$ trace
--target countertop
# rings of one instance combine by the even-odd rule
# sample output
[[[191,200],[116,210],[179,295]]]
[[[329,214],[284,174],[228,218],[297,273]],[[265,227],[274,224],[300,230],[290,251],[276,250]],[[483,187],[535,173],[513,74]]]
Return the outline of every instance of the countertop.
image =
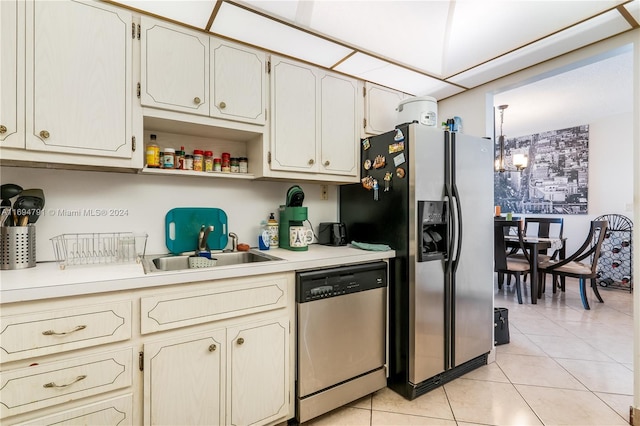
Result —
[[[395,251],[366,251],[349,246],[335,247],[312,244],[307,251],[292,251],[284,249],[271,249],[263,253],[283,259],[279,260],[238,265],[220,266],[208,269],[194,269],[180,271],[145,273],[141,263],[98,265],[71,265],[62,270],[56,262],[37,263],[36,267],[19,270],[4,270],[0,272],[0,304],[12,303],[63,297],[83,295],[178,284],[183,283],[231,278],[282,272],[288,272],[328,267],[387,259],[395,257]]]

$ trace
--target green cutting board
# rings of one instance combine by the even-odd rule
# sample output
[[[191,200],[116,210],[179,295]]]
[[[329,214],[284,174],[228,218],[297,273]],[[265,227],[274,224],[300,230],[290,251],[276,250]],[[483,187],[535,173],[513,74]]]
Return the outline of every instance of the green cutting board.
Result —
[[[223,210],[216,208],[188,207],[170,209],[165,216],[165,235],[166,245],[170,252],[174,254],[193,251],[197,250],[199,232],[202,226],[214,226],[214,230],[209,235],[207,240],[210,250],[221,250],[226,247],[228,240],[227,215]]]

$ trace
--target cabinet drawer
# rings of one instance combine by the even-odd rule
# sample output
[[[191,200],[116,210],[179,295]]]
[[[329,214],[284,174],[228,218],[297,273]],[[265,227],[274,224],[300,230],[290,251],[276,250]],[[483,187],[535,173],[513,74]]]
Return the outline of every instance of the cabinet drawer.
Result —
[[[86,357],[32,366],[15,370],[3,371],[0,381],[0,418],[3,418],[31,411],[125,387],[131,386],[132,380],[132,362],[133,354],[132,347],[117,351],[108,352]]]
[[[287,275],[279,275],[272,277],[262,277],[251,279],[245,279],[221,281],[213,281],[208,284],[202,283],[203,290],[189,292],[175,293],[141,298],[141,333],[143,334],[209,322],[233,317],[282,308],[287,305]]]
[[[112,342],[126,340],[131,337],[131,300],[106,304],[51,311],[0,317],[0,362],[5,362],[45,355]]]
[[[90,425],[119,426],[127,426],[133,424],[132,417],[132,394],[128,394],[117,397],[96,403],[65,411],[52,415],[38,418],[22,423],[16,424],[22,426],[33,426],[37,425],[44,426],[50,426],[62,424],[69,425]]]

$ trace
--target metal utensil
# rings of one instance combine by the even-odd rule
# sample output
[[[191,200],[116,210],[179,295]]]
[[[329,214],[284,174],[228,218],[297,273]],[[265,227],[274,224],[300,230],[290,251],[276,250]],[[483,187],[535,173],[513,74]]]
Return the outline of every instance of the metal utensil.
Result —
[[[0,198],[2,199],[1,204],[3,208],[2,218],[2,224],[13,225],[14,219],[12,213],[12,203],[10,199],[20,194],[24,189],[18,185],[14,184],[2,184],[0,187]],[[3,211],[8,210],[6,214]]]
[[[14,210],[19,217],[18,221],[21,226],[25,226],[29,223],[35,223],[39,218],[45,205],[45,198],[42,189],[27,189],[22,192],[14,204]]]

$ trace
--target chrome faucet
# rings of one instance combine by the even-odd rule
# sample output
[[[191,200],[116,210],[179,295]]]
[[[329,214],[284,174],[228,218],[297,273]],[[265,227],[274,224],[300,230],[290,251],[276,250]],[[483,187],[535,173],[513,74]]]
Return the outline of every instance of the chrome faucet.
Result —
[[[227,235],[231,238],[232,247],[231,250],[232,252],[236,252],[237,250],[238,237],[236,233],[231,232]]]
[[[214,231],[214,226],[208,226],[202,225],[198,237],[198,243],[197,248],[198,246],[197,252],[206,252],[210,251],[207,241],[210,232]]]

